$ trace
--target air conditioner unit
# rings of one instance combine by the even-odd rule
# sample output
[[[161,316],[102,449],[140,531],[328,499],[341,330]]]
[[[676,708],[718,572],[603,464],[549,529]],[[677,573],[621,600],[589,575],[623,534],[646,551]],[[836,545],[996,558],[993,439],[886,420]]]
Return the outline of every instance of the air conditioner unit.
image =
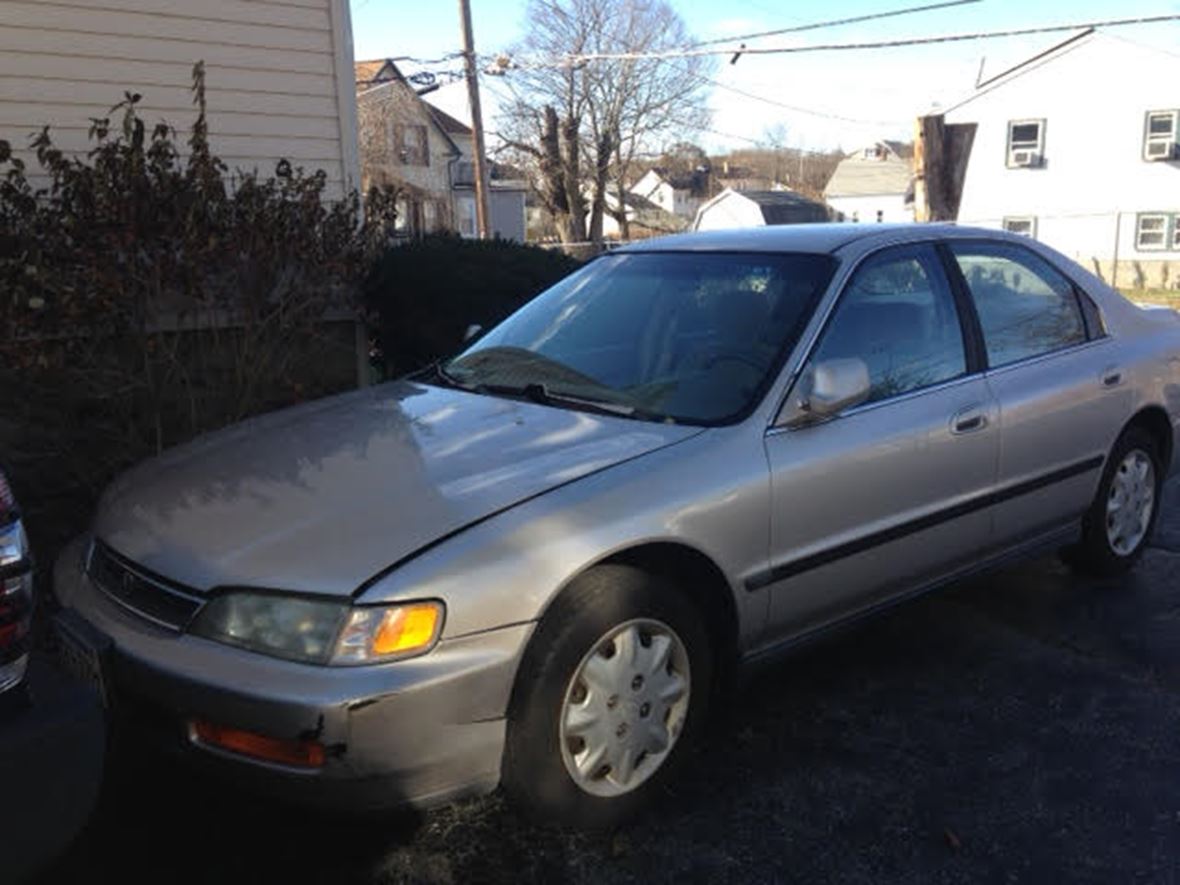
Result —
[[[1144,159],[1148,161],[1166,161],[1180,158],[1180,145],[1173,139],[1155,139],[1146,142],[1144,150]]]
[[[1032,167],[1039,166],[1041,162],[1041,155],[1034,150],[1029,149],[1025,150],[1013,150],[1010,154],[1010,165],[1018,167]]]

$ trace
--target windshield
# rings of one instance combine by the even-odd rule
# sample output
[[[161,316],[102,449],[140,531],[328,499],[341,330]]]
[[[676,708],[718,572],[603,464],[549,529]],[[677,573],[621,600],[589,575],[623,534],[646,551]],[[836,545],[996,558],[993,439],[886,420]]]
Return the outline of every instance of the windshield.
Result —
[[[518,394],[568,408],[601,408],[642,418],[708,425],[736,420],[753,408],[797,337],[833,272],[831,256],[807,254],[668,253],[620,253],[597,259],[530,302],[441,369],[453,383],[493,393]]]

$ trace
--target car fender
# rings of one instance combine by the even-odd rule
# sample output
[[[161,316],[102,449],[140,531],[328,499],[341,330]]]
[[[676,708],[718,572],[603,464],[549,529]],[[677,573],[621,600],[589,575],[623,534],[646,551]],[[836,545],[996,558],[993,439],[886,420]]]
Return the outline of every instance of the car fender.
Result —
[[[708,557],[726,577],[737,613],[739,646],[751,641],[763,628],[767,609],[766,595],[742,590],[744,578],[765,568],[768,555],[769,474],[757,429],[747,424],[719,428],[584,478],[520,504],[429,549],[367,586],[357,601],[371,603],[427,598],[441,599],[447,607],[444,639],[539,619],[560,590],[588,567],[629,549],[652,543],[677,543],[691,548]]]

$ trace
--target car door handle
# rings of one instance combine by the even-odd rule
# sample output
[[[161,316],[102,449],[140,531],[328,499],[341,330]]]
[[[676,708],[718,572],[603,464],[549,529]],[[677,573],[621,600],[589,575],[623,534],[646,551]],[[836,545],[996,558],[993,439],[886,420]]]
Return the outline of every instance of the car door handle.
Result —
[[[988,425],[988,418],[985,409],[979,406],[973,406],[961,410],[952,417],[950,424],[952,434],[959,435],[980,431]]]
[[[1120,369],[1116,367],[1108,367],[1102,372],[1101,379],[1102,386],[1108,388],[1116,387],[1122,382],[1122,374]]]

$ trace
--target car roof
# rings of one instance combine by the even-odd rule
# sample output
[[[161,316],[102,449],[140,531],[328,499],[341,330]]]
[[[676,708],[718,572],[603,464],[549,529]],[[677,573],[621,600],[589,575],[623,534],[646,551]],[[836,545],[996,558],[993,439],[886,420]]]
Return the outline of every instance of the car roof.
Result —
[[[998,239],[1007,239],[1003,233],[993,230],[961,227],[953,224],[927,223],[814,223],[810,224],[792,224],[687,233],[651,239],[621,247],[613,252],[681,251],[696,252],[720,251],[834,253],[850,243],[876,240],[921,239],[970,235]]]

